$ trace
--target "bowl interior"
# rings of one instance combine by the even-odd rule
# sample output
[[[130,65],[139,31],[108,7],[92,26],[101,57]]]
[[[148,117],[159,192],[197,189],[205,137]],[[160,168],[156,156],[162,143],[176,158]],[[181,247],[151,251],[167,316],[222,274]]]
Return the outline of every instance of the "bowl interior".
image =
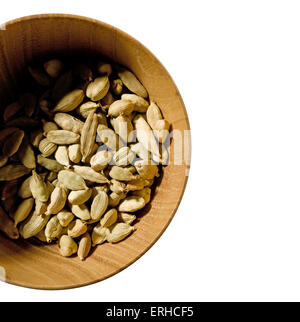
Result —
[[[79,54],[87,57],[92,53],[102,55],[131,69],[137,76],[149,92],[149,98],[157,103],[161,108],[165,118],[172,124],[172,128],[182,135],[182,149],[178,148],[174,149],[174,140],[171,141],[170,152],[171,157],[170,164],[163,169],[163,174],[153,194],[151,203],[141,213],[135,225],[136,229],[135,233],[121,243],[113,245],[106,243],[95,248],[90,256],[83,262],[77,258],[63,258],[57,252],[57,245],[45,245],[35,240],[26,241],[22,240],[10,240],[0,233],[0,278],[10,283],[28,287],[47,289],[61,289],[81,286],[102,280],[122,270],[141,256],[156,242],[171,220],[180,202],[187,180],[187,170],[190,156],[189,133],[189,125],[186,111],[179,93],[174,83],[165,69],[157,59],[140,43],[125,33],[111,26],[91,19],[76,16],[52,14],[27,17],[10,22],[5,25],[6,29],[0,31],[0,109],[4,107],[18,96],[24,86],[24,72],[27,65],[44,57],[54,57],[58,55],[74,56]]]

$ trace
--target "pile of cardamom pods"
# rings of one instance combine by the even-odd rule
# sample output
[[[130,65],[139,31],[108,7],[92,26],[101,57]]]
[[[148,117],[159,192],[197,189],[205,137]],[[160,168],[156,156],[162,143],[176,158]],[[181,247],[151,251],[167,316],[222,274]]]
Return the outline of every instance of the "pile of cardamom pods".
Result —
[[[45,243],[57,242],[60,254],[67,257],[77,253],[81,260],[87,257],[92,247],[106,242],[115,243],[121,241],[134,231],[133,224],[138,213],[151,200],[151,188],[160,174],[161,165],[167,164],[169,156],[166,143],[170,124],[164,119],[159,107],[153,102],[149,103],[147,91],[133,73],[122,66],[102,61],[91,64],[67,63],[57,59],[52,60],[28,68],[28,83],[31,89],[3,109],[0,133],[0,146],[1,150],[0,163],[0,230],[13,239],[34,237]]]

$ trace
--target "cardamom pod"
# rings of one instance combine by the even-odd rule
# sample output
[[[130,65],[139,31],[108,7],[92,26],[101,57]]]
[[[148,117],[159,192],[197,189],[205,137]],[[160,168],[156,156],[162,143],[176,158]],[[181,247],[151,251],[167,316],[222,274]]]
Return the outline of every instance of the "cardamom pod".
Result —
[[[87,206],[84,204],[77,205],[71,204],[70,207],[73,214],[78,218],[84,221],[89,221],[87,220],[91,219],[90,213]]]
[[[111,180],[110,181],[110,189],[111,191],[116,193],[119,194],[125,193],[127,192],[126,183],[121,182],[114,179],[113,179]],[[131,182],[130,180],[129,184]]]
[[[122,81],[125,86],[132,92],[141,97],[146,98],[148,97],[148,94],[145,88],[144,87],[132,72],[123,67],[119,66],[118,67],[118,75]]]
[[[18,230],[15,226],[12,220],[8,216],[2,208],[0,205],[0,231],[4,232],[9,238],[13,239],[17,239],[19,238],[19,234]]]
[[[118,166],[126,166],[132,163],[135,158],[135,154],[133,153],[129,147],[123,147],[120,149],[114,154],[113,159],[114,163]]]
[[[20,130],[17,130],[11,134],[5,141],[2,148],[3,155],[9,157],[15,154],[18,150],[22,142],[24,135],[24,131]]]
[[[119,220],[129,225],[130,225],[136,220],[136,216],[128,213],[121,212],[119,213],[118,214],[118,220]]]
[[[134,105],[134,111],[141,112],[139,113],[144,113],[147,111],[149,104],[144,98],[135,94],[122,94],[121,99],[123,100],[127,100],[133,103]]]
[[[21,177],[30,173],[31,169],[29,169],[23,165],[7,165],[1,168],[0,169],[0,181],[8,181],[20,178]]]
[[[31,190],[30,189],[30,185],[29,185],[31,178],[31,176],[24,180],[20,187],[18,191],[18,196],[23,199],[26,199],[32,196]]]
[[[131,172],[129,168],[125,168],[116,166],[113,166],[110,171],[109,174],[110,177],[117,180],[122,181],[129,181],[139,178]]]
[[[151,103],[148,108],[146,112],[146,118],[148,123],[153,130],[155,130],[155,125],[158,120],[162,120],[163,118],[160,110],[156,103],[152,102]]]
[[[53,112],[69,112],[74,110],[75,109],[80,105],[84,98],[84,94],[83,90],[79,89],[76,89],[68,93],[64,96],[62,97],[53,110]]]
[[[108,63],[103,62],[99,62],[97,65],[97,70],[99,74],[107,74],[105,75],[110,76],[112,72],[112,66]]]
[[[150,180],[154,178],[155,177],[159,177],[158,168],[155,164],[148,164],[151,163],[147,160],[137,160],[134,165],[137,170],[137,171],[141,177],[141,178]]]
[[[1,196],[1,200],[5,200],[13,196],[17,193],[18,189],[18,180],[13,180],[5,182],[3,188],[2,186]]]
[[[119,194],[115,192],[112,192],[109,196],[109,206],[112,207],[116,207],[120,202],[120,201],[126,197],[126,193],[121,193]]]
[[[123,83],[121,79],[115,79],[111,81],[110,85],[111,89],[114,94],[114,95],[118,96],[122,93],[123,89]]]
[[[119,115],[117,118],[113,119],[111,119],[111,123],[113,127],[115,132],[126,142],[132,142],[134,139],[134,129],[131,121],[128,117],[123,115]]]
[[[91,198],[94,198],[98,193],[103,191],[103,192],[107,193],[109,192],[109,188],[108,185],[102,185],[100,186],[96,186],[92,188],[92,193]]]
[[[115,100],[110,106],[108,110],[108,116],[115,117],[119,116],[120,114],[127,115],[128,115],[133,112],[134,106],[132,102],[131,101],[123,100]]]
[[[149,203],[151,198],[151,189],[148,187],[145,188],[141,190],[135,191],[132,192],[133,197],[134,196],[136,196],[144,198],[145,202],[145,204]]]
[[[41,176],[37,174],[35,170],[34,171],[33,169],[32,174],[29,184],[32,195],[35,199],[37,199],[42,202],[47,202],[48,198],[49,198],[49,194],[46,183],[42,180]]]
[[[168,121],[164,119],[163,120],[159,120],[155,123],[155,127],[154,134],[160,143],[164,143],[168,137],[170,133],[169,132],[170,125]]]
[[[14,118],[6,123],[6,126],[9,127],[16,127],[25,130],[31,130],[39,126],[41,121],[24,116],[19,116],[21,117]]]
[[[32,169],[36,168],[36,161],[34,152],[27,138],[25,137],[18,151],[18,157],[22,164],[26,167],[30,169]]]
[[[84,118],[87,118],[90,112],[96,112],[97,110],[100,106],[100,104],[95,102],[90,101],[85,103],[84,103],[77,108],[76,111],[76,112]]]
[[[109,227],[109,232],[106,237],[107,241],[111,243],[116,243],[124,239],[128,236],[134,231],[134,227],[131,226],[125,223],[115,223],[115,224]]]
[[[94,227],[92,234],[92,242],[93,246],[95,246],[103,243],[106,241],[106,237],[109,232],[109,229],[107,228],[102,227],[100,223]]]
[[[25,220],[29,215],[30,214],[34,204],[34,200],[33,198],[30,198],[26,199],[20,203],[13,215],[13,218],[15,226],[16,226],[21,222]]]
[[[74,165],[73,168],[75,173],[76,173],[82,177],[84,179],[93,182],[102,183],[106,183],[110,181],[106,178],[106,177],[99,173],[95,171],[91,168],[86,166],[80,166]]]
[[[144,207],[146,203],[144,198],[143,197],[135,196],[130,196],[128,197],[127,197],[123,200],[120,203],[118,207],[118,211],[123,212],[134,212]]]
[[[117,221],[118,217],[118,213],[116,209],[114,208],[111,209],[105,213],[103,217],[101,218],[100,223],[102,227],[109,227],[115,223]]]
[[[61,184],[68,189],[73,190],[80,190],[87,189],[84,179],[80,175],[69,170],[63,170],[58,173],[58,180],[60,184]]]
[[[97,78],[92,82],[89,84],[86,90],[86,96],[92,100],[93,101],[97,101],[102,99],[107,93],[110,85],[108,77],[106,75]]]
[[[53,143],[61,145],[72,144],[78,143],[80,139],[80,135],[72,132],[71,131],[61,130],[56,130],[48,132],[47,137],[48,140]]]
[[[79,163],[81,161],[82,157],[81,152],[81,148],[80,144],[76,143],[78,144],[73,144],[68,146],[68,151],[69,159],[74,163]]]
[[[96,135],[97,128],[98,124],[98,120],[97,116],[94,112],[90,112],[85,122],[82,130],[80,142],[81,146],[82,161],[85,162],[86,158],[90,155],[94,146]]]
[[[70,236],[66,235],[62,235],[59,240],[59,251],[61,255],[65,257],[69,257],[77,252],[78,248],[76,243]]]
[[[148,108],[146,114],[147,121],[150,126],[154,131],[154,134],[157,138],[160,143],[162,143],[165,141],[169,134],[169,129],[170,125],[169,122],[163,119],[161,112],[158,106],[153,102],[152,101]]]
[[[56,161],[61,164],[69,168],[70,166],[70,162],[68,154],[68,148],[65,146],[59,146],[56,151],[54,156],[55,156]]]
[[[43,139],[43,134],[42,130],[38,129],[39,130],[35,130],[30,133],[30,142],[34,147],[38,148],[41,140]]]
[[[37,213],[34,211],[27,219],[26,221],[21,224],[20,231],[21,236],[25,239],[27,239],[36,235],[42,230],[43,230],[47,223],[50,217],[43,214],[41,215]]]
[[[135,117],[133,121],[136,129],[136,136],[138,141],[150,152],[155,156],[159,157],[160,159],[159,146],[153,133],[152,130],[146,121],[141,114],[140,114]]]
[[[45,229],[42,230],[37,234],[33,237],[37,238],[39,241],[46,243],[47,241],[47,239],[45,235]]]
[[[83,127],[84,123],[80,120],[66,113],[56,113],[54,116],[54,121],[64,130],[70,131],[79,134],[81,134]]]
[[[45,227],[45,233],[46,239],[48,243],[51,242],[60,235],[63,229],[63,228],[60,223],[57,216],[53,216],[48,222]]]
[[[91,213],[90,211],[91,219],[94,221],[98,221],[104,213],[106,210],[108,206],[108,198],[107,194],[103,191],[99,191],[97,195],[94,198],[91,205]]]
[[[47,203],[45,202],[41,202],[40,200],[36,199],[35,202],[35,208],[34,213],[38,216],[44,215],[47,209]]]
[[[84,260],[88,255],[90,251],[92,242],[91,243],[91,238],[89,233],[85,233],[81,238],[79,242],[77,254],[79,256],[80,260]]]
[[[110,105],[114,102],[114,98],[110,91],[108,91],[106,95],[101,101],[102,108],[107,109],[108,109]]]
[[[61,72],[64,66],[62,62],[60,60],[56,59],[52,59],[44,63],[44,68],[46,72],[49,76],[53,78],[57,78]]]
[[[5,122],[9,120],[15,116],[21,109],[23,107],[18,103],[20,102],[14,102],[5,107],[5,108],[3,112],[3,119]]]
[[[127,186],[126,184],[126,189],[127,191],[131,191],[142,190],[145,186],[152,185],[153,181],[151,180],[152,179],[148,180],[141,178],[139,178],[128,182]]]
[[[84,189],[86,190],[71,191],[68,196],[68,201],[73,205],[80,205],[84,203],[89,200],[92,194],[92,189]]]
[[[57,145],[51,142],[46,138],[44,139],[42,139],[39,144],[39,151],[44,155],[42,156],[47,157],[51,155],[56,151],[57,147]]]
[[[57,130],[59,129],[57,125],[53,122],[47,122],[44,120],[42,120],[43,126],[43,132],[46,137],[47,133],[53,130]]]
[[[73,216],[72,212],[64,210],[61,210],[57,215],[58,220],[62,227],[67,227],[74,218],[74,214]]]
[[[90,163],[90,161],[94,154],[98,151],[100,146],[99,145],[96,141],[93,145],[90,155],[88,156],[87,157],[84,163],[86,164],[86,165]]]
[[[68,226],[68,236],[75,238],[76,238],[86,233],[87,229],[87,225],[84,223],[79,219],[74,219]]]
[[[91,157],[90,162],[91,166],[93,170],[98,171],[103,170],[110,162],[113,156],[112,152],[108,150],[102,150],[100,151],[99,151],[94,155]]]
[[[18,128],[14,127],[6,127],[8,128],[3,128],[5,129],[0,130],[0,142],[4,142],[8,136],[12,135],[15,132],[19,130]]]
[[[65,189],[59,186],[56,186],[51,194],[50,199],[50,203],[47,208],[46,215],[56,214],[64,208],[67,198],[67,194]]]
[[[58,172],[64,169],[63,165],[60,164],[55,160],[47,158],[42,155],[38,155],[37,158],[37,160],[38,164],[39,164],[45,168],[50,171],[57,172]]]

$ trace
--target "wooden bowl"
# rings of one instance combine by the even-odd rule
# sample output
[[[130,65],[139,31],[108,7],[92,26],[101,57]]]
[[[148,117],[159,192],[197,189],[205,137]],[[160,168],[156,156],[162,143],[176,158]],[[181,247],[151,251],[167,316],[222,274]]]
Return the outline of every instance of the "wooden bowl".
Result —
[[[188,117],[181,97],[171,77],[154,55],[140,43],[127,34],[111,26],[96,20],[78,16],[58,14],[50,14],[25,17],[6,23],[0,32],[0,104],[1,108],[16,98],[24,84],[22,76],[28,64],[44,56],[53,57],[59,53],[72,56],[76,51],[88,56],[91,51],[106,56],[110,59],[126,66],[133,71],[148,90],[150,99],[156,101],[161,108],[166,119],[170,121],[173,128],[183,135],[185,130],[187,141],[182,152],[176,148],[174,154],[174,140],[171,141],[171,163],[164,168],[162,177],[153,194],[151,203],[140,215],[135,225],[136,230],[130,237],[118,244],[112,244],[106,243],[95,248],[85,261],[80,261],[78,257],[70,258],[61,257],[58,253],[57,245],[45,245],[35,240],[10,240],[0,233],[0,275],[6,282],[26,287],[42,289],[63,289],[77,287],[100,281],[121,271],[142,256],[158,239],[170,223],[180,203],[187,181],[190,154]],[[174,165],[174,157],[181,157],[181,152],[183,160],[182,165]]]

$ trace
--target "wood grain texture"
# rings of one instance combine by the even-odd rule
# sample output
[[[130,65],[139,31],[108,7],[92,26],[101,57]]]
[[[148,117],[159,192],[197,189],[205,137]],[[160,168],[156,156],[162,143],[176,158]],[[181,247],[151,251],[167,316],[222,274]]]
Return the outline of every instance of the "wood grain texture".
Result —
[[[188,117],[182,100],[176,86],[168,73],[159,61],[140,43],[125,33],[111,26],[92,19],[77,16],[57,14],[24,17],[7,23],[5,31],[0,31],[0,107],[2,108],[18,94],[24,85],[22,75],[26,66],[35,59],[52,56],[59,53],[66,55],[71,55],[77,52],[87,55],[92,51],[103,55],[130,68],[137,76],[148,90],[150,98],[158,103],[162,110],[164,115],[172,125],[173,129],[183,132],[189,129]],[[22,240],[13,241],[0,234],[0,265],[5,269],[7,282],[27,287],[43,289],[61,289],[77,287],[100,281],[121,271],[140,257],[154,244],[164,231],[173,217],[181,200],[187,180],[187,164],[176,165],[172,163],[164,168],[162,178],[156,187],[150,204],[140,212],[139,219],[135,225],[136,231],[128,238],[120,243],[112,245],[107,243],[96,247],[88,258],[82,262],[78,257],[70,258],[64,258],[57,254],[57,245],[45,245],[35,240],[26,241]],[[190,156],[190,145],[185,147],[185,158],[189,160]],[[171,156],[174,149],[172,141],[171,146]],[[177,151],[176,154],[183,154],[183,151]],[[190,138],[188,133],[188,143]]]

